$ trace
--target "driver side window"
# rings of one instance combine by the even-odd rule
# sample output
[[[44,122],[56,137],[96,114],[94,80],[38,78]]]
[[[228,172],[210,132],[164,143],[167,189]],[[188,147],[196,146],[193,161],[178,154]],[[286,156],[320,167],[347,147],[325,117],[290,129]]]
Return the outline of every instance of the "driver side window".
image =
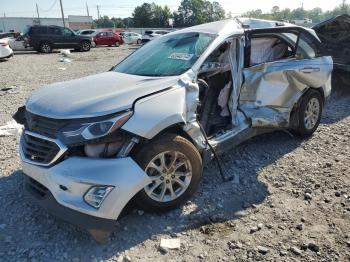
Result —
[[[64,28],[64,35],[67,36],[72,36],[73,34],[73,33],[70,29],[66,28]]]

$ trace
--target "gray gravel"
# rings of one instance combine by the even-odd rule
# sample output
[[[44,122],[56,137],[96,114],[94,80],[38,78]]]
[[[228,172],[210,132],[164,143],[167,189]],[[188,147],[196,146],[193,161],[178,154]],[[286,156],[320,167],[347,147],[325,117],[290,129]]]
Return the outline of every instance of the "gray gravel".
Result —
[[[22,194],[22,175],[18,153],[18,138],[14,136],[0,137],[0,261],[217,261],[350,261],[350,94],[333,94],[326,108],[320,127],[313,137],[307,140],[297,139],[282,131],[257,137],[241,145],[222,157],[226,169],[239,175],[239,183],[222,182],[214,163],[205,169],[203,182],[194,198],[181,208],[161,215],[146,213],[131,209],[130,213],[116,223],[116,229],[109,243],[105,245],[98,245],[85,233],[63,222],[59,221],[28,201]],[[76,78],[105,71],[133,50],[129,46],[117,48],[97,48],[88,53],[71,53],[72,63],[59,63],[59,55],[19,54],[6,62],[0,62],[0,88],[13,86],[20,87],[19,94],[0,93],[0,125],[4,125],[19,106],[23,105],[32,91],[44,84]],[[162,251],[159,247],[161,238],[180,238],[181,249]]]

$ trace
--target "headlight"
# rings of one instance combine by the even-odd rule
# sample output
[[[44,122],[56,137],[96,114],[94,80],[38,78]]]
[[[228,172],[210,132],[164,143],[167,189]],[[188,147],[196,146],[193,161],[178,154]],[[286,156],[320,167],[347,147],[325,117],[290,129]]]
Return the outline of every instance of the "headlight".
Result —
[[[101,206],[103,202],[110,192],[113,190],[114,186],[93,186],[88,190],[84,196],[84,199],[86,203],[93,207],[97,209]]]
[[[124,125],[129,119],[132,115],[132,111],[128,111],[118,115],[113,118],[97,122],[89,123],[80,123],[71,125],[63,129],[62,132],[63,138],[64,140],[68,139],[76,142],[76,140],[89,140],[99,138],[107,135],[118,129]]]

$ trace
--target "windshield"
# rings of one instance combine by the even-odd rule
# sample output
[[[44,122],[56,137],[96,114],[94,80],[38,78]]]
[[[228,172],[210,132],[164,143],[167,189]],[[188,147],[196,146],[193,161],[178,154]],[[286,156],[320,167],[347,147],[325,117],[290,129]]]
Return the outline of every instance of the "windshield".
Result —
[[[207,48],[216,36],[211,34],[199,33],[181,33],[183,34],[170,35],[158,38],[150,42],[132,54],[114,68],[114,71],[133,75],[152,76],[173,76],[182,74],[192,67],[192,66]]]

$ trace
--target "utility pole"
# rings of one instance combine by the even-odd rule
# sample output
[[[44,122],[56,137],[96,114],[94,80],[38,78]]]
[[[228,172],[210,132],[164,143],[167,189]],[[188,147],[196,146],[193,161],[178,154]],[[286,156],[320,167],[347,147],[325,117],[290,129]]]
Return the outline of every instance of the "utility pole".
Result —
[[[62,17],[63,27],[65,27],[64,13],[63,11],[62,0],[60,0],[60,4]]]
[[[91,16],[89,14],[89,9],[86,1],[86,4],[87,16]]]
[[[3,28],[3,32],[7,31],[6,30],[5,25],[5,19],[3,19],[2,22]],[[4,18],[6,17],[5,11],[3,14]]]
[[[38,8],[38,4],[36,2],[36,8],[38,20],[39,26],[40,24],[40,17]]]
[[[97,7],[98,19],[99,21],[100,17],[100,8],[99,10],[100,6],[99,5],[95,6]]]

